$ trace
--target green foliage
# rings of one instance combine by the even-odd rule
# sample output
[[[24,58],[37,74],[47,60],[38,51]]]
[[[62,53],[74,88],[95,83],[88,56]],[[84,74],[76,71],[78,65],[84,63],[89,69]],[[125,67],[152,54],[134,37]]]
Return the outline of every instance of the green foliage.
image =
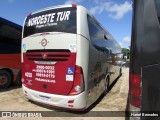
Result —
[[[122,48],[122,52],[130,52],[130,50],[126,48]]]
[[[126,53],[127,57],[128,60],[130,57],[130,50],[126,48],[122,48],[122,53]]]

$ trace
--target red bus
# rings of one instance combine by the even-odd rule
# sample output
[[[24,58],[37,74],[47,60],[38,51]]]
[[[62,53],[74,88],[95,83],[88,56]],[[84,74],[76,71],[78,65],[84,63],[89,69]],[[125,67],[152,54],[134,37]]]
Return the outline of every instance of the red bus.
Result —
[[[20,81],[21,73],[21,59],[20,55],[21,51],[21,40],[22,26],[19,25],[5,19],[0,17],[0,89],[8,88],[11,84],[13,82],[17,82],[15,83],[21,84],[21,79]]]

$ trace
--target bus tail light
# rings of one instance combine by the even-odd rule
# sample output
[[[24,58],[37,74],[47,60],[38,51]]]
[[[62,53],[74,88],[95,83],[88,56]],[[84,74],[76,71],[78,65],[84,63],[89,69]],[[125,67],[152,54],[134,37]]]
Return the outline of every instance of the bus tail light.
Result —
[[[77,5],[76,4],[72,4],[72,7],[77,7]]]
[[[140,108],[140,75],[134,74],[130,74],[130,104],[136,107]]]
[[[75,68],[74,81],[73,86],[69,94],[70,95],[75,95],[79,94],[84,91],[84,80],[83,71],[81,67],[77,66]]]

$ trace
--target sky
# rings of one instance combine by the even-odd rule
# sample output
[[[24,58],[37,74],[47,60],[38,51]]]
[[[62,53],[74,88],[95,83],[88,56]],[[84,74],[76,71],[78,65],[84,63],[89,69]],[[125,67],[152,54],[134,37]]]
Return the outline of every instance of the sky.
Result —
[[[0,9],[0,17],[4,18],[20,25],[23,25],[24,20],[26,16],[30,13],[38,10],[44,8],[52,6],[67,4],[74,4],[81,5],[88,9],[96,18],[106,30],[110,32],[114,38],[118,41],[122,48],[126,48],[128,49],[130,45],[131,33],[132,13],[132,0],[1,0]]]

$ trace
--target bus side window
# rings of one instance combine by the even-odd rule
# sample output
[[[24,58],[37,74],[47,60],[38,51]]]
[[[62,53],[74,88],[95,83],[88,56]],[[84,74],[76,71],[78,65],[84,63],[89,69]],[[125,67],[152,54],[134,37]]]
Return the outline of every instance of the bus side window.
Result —
[[[0,31],[0,41],[1,39],[0,44],[0,54],[5,53],[5,54],[10,53],[20,53],[21,51],[21,46],[20,48],[21,44],[21,30],[17,30],[17,29],[12,27],[12,26],[7,24],[3,22],[1,22],[0,25],[1,30]]]
[[[88,25],[90,38],[91,42],[94,47],[100,51],[103,51],[103,48],[101,47],[103,47],[104,33],[103,31],[96,22],[93,18],[88,15],[87,17],[88,19]]]

